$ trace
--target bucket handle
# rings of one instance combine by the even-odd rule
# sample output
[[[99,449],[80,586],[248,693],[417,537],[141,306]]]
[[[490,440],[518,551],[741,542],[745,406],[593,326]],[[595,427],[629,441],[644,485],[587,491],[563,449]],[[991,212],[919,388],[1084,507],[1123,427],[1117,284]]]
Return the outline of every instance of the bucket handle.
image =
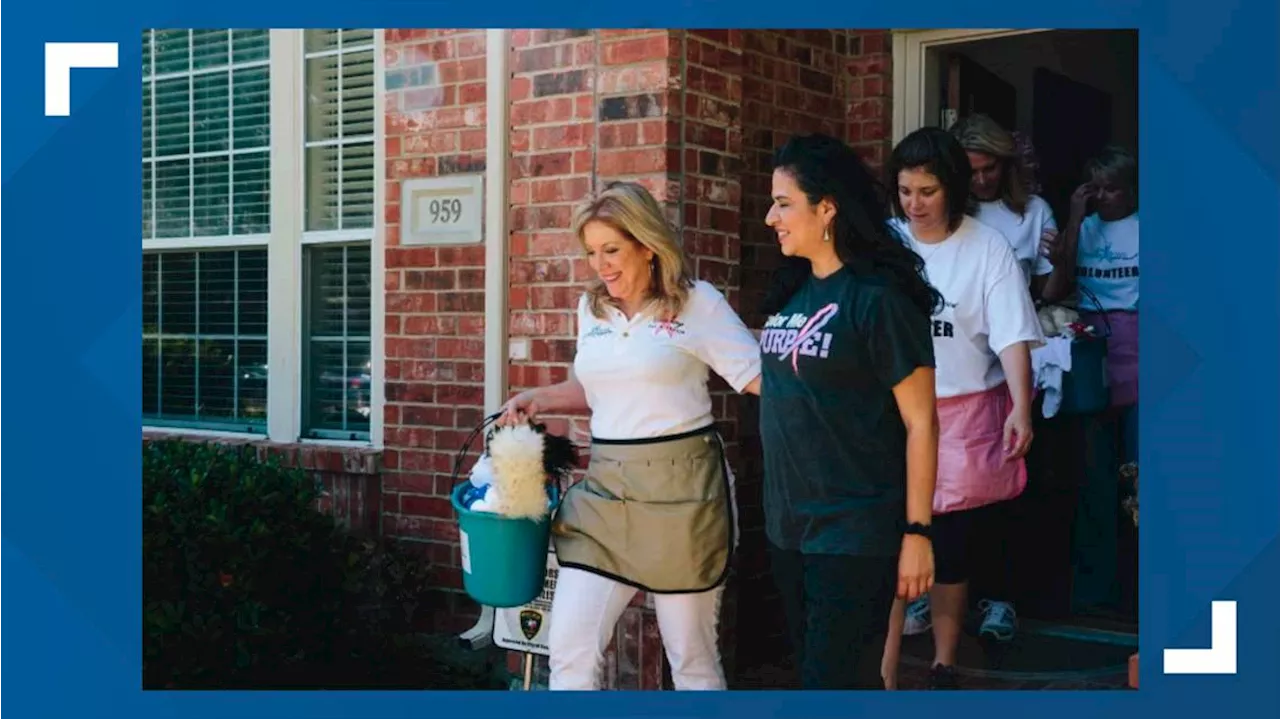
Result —
[[[1107,313],[1096,294],[1081,284],[1077,283],[1077,289],[1089,297],[1098,310],[1098,313],[1106,326],[1106,334],[1101,337],[1105,339],[1112,336],[1113,330]]]
[[[500,411],[485,417],[470,433],[455,456],[455,460],[451,478],[451,484],[455,484],[458,482],[463,462],[464,462],[470,448],[476,437],[482,433],[492,423],[502,416],[502,412]]]

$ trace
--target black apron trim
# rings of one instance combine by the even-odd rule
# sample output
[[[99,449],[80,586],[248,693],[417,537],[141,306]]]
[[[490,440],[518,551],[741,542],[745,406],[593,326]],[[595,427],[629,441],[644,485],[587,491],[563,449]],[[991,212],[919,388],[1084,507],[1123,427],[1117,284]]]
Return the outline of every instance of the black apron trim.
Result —
[[[607,439],[592,437],[591,444],[615,446],[631,446],[663,443],[682,440],[703,435],[709,433],[716,432],[716,428],[713,424],[678,434],[658,437],[634,439]]]

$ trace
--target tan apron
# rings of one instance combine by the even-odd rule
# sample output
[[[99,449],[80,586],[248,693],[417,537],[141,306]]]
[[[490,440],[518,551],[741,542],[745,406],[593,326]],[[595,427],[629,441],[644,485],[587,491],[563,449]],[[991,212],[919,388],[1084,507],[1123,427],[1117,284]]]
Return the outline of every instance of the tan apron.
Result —
[[[724,581],[730,565],[734,524],[727,466],[719,434],[711,427],[679,436],[649,440],[613,441],[593,440],[586,478],[568,489],[551,528],[559,565],[587,570],[651,593],[690,593],[710,590]]]

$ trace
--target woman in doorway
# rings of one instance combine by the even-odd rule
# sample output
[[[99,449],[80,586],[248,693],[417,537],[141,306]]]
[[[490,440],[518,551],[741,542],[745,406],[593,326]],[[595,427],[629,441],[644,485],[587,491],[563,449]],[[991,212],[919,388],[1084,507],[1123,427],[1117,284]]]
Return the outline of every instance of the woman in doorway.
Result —
[[[930,316],[940,305],[939,295],[921,278],[921,260],[890,233],[882,191],[855,152],[840,141],[823,135],[791,138],[776,154],[767,224],[776,232],[784,259],[762,308],[767,318],[760,342],[763,361],[760,425],[764,454],[764,509],[774,577],[780,591],[804,689],[884,689],[878,665],[894,595],[910,600],[930,589],[934,569],[929,529],[937,453],[937,432]]]
[[[687,260],[655,199],[638,183],[615,183],[579,210],[573,226],[596,278],[578,304],[578,348],[568,381],[519,393],[505,405],[503,423],[521,422],[541,412],[591,411],[591,456],[585,479],[568,489],[551,529],[560,568],[551,614],[550,689],[598,689],[604,654],[617,621],[637,591],[651,592],[675,687],[679,690],[719,690],[727,688],[718,648],[718,625],[721,595],[737,533],[731,476],[714,422],[707,381],[713,370],[738,392],[759,393],[760,361],[756,339],[713,285],[693,279]]]
[[[912,250],[924,259],[927,279],[942,295],[945,305],[933,318],[939,426],[937,485],[933,498],[933,537],[937,566],[936,583],[930,597],[935,653],[930,684],[939,689],[956,688],[955,658],[967,606],[967,582],[978,563],[1001,561],[1006,537],[999,535],[1007,502],[1021,494],[1027,480],[1024,459],[1032,441],[1031,418],[1032,390],[1030,348],[1043,341],[1031,296],[1007,238],[966,214],[970,190],[971,168],[965,151],[952,135],[938,128],[925,128],[908,135],[892,152],[888,168],[895,227]],[[895,686],[906,603],[900,600],[894,604],[890,636],[885,647],[883,672],[888,686]]]
[[[1070,273],[1070,268],[1055,268],[1046,255],[1045,249],[1059,233],[1052,210],[1046,201],[1029,190],[1026,180],[1022,154],[1013,134],[985,115],[974,114],[958,122],[951,131],[966,152],[973,172],[970,187],[974,203],[973,216],[982,223],[994,228],[1008,239],[1035,298],[1039,297],[1053,272]]]
[[[1110,408],[1100,416],[1091,418],[1086,428],[1087,456],[1091,457],[1075,520],[1074,602],[1079,612],[1113,605],[1117,597],[1117,533],[1119,517],[1119,466],[1138,461],[1138,341],[1139,255],[1138,166],[1134,155],[1122,147],[1109,147],[1086,165],[1088,180],[1073,193],[1069,220],[1063,236],[1049,245],[1049,259],[1055,265],[1054,279],[1062,268],[1063,282],[1049,282],[1045,299],[1061,300],[1077,289],[1082,322],[1101,331],[1111,331],[1107,341],[1107,376],[1110,394]]]

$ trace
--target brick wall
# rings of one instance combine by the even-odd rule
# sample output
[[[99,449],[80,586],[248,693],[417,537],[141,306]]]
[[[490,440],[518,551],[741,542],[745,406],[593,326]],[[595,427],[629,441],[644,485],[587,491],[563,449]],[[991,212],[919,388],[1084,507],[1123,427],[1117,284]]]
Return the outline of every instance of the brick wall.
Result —
[[[843,81],[845,85],[845,116],[847,120],[847,141],[858,150],[872,167],[881,168],[891,151],[892,135],[892,33],[887,30],[854,30],[847,33],[847,52],[843,54]]]
[[[405,179],[485,170],[485,31],[394,29],[385,32],[386,131],[386,394],[383,490],[384,532],[421,548],[433,562],[436,586],[448,589],[440,629],[461,631],[475,619],[477,608],[462,599],[457,530],[448,498],[454,454],[483,415],[483,368],[484,246],[402,247],[399,242],[400,186]]]

